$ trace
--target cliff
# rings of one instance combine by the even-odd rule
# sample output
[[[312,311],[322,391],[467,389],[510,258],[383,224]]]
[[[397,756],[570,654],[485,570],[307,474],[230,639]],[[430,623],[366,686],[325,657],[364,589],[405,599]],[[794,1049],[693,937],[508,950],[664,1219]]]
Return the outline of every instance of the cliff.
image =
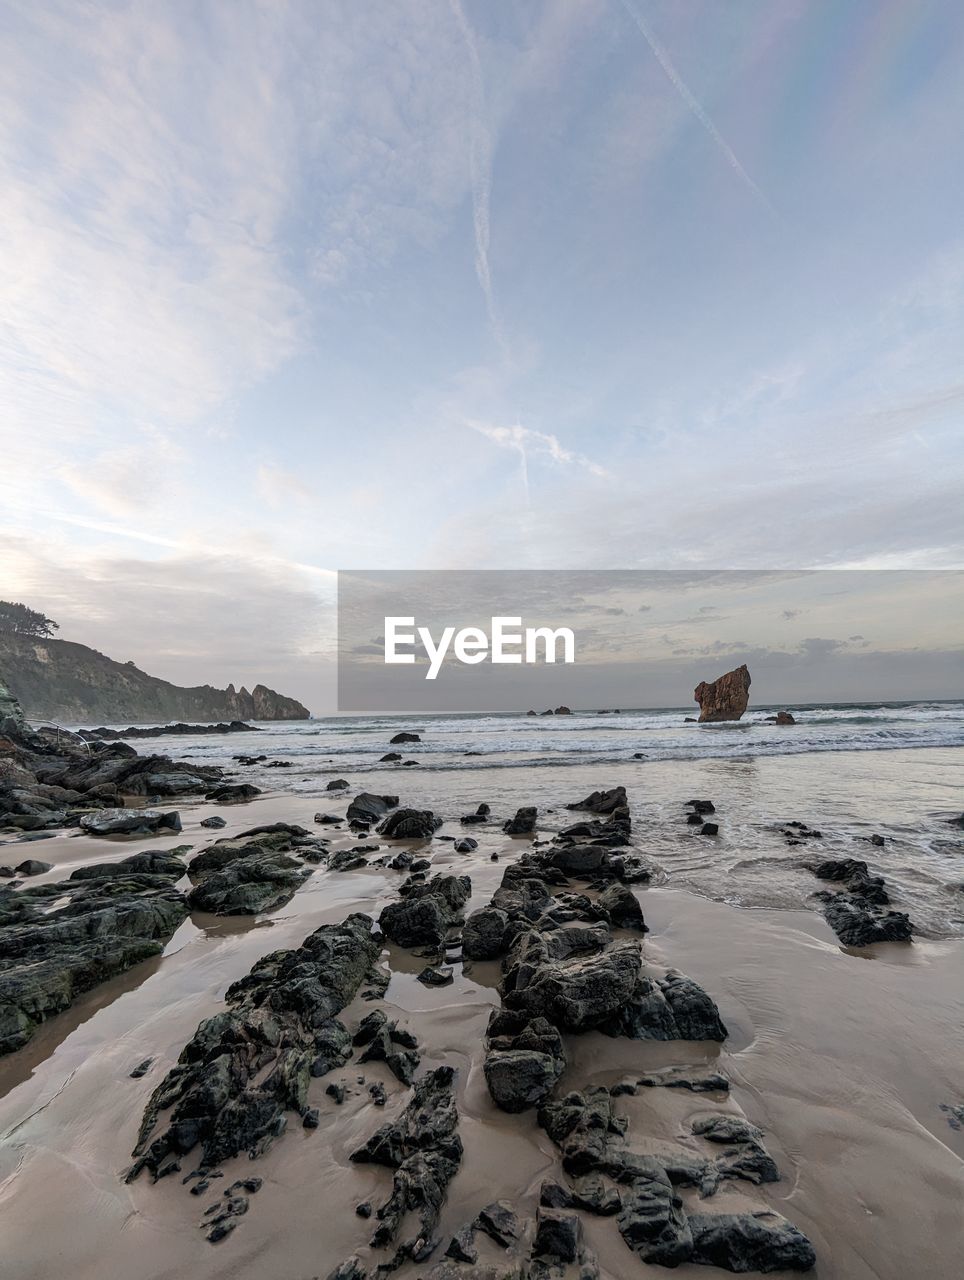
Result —
[[[217,689],[207,685],[185,689],[140,671],[133,663],[121,664],[86,646],[62,640],[41,639],[0,632],[0,676],[31,720],[51,720],[65,724],[113,722],[164,722],[172,720],[301,720],[311,718],[305,706],[258,683],[253,690]]]

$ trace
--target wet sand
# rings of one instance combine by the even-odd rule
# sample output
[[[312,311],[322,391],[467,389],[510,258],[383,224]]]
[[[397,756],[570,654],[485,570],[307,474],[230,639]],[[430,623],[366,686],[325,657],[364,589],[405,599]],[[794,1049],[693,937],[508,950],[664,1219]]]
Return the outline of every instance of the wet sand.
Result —
[[[674,888],[669,884],[638,891],[650,932],[643,942],[647,962],[681,968],[712,994],[731,1033],[724,1046],[620,1041],[596,1033],[566,1038],[570,1061],[561,1089],[613,1083],[673,1065],[700,1064],[730,1077],[730,1099],[656,1087],[618,1100],[638,1150],[671,1141],[705,1151],[688,1122],[707,1111],[735,1111],[760,1126],[783,1177],[773,1186],[736,1191],[730,1183],[704,1204],[708,1213],[770,1205],[811,1236],[822,1280],[903,1280],[914,1273],[943,1280],[961,1274],[964,1133],[951,1129],[940,1105],[964,1101],[964,949],[956,939],[844,951],[820,916],[808,910],[747,910]],[[388,1170],[350,1163],[347,1154],[402,1108],[409,1092],[378,1064],[346,1068],[311,1084],[322,1125],[311,1133],[294,1123],[262,1158],[225,1164],[225,1181],[257,1173],[266,1181],[235,1233],[212,1247],[197,1228],[204,1208],[219,1192],[193,1198],[178,1180],[123,1182],[145,1102],[202,1018],[216,1011],[226,986],[270,950],[297,945],[312,929],[359,909],[373,914],[395,897],[401,874],[383,868],[335,874],[321,868],[280,912],[260,920],[195,916],[180,928],[161,957],[90,993],[43,1027],[26,1048],[0,1061],[0,1212],[4,1226],[3,1275],[25,1280],[175,1279],[304,1280],[324,1275],[367,1240],[371,1228],[353,1212],[359,1201],[388,1194]],[[491,1104],[481,1070],[482,1035],[497,994],[498,965],[477,963],[448,987],[429,989],[414,980],[419,963],[393,948],[383,954],[393,970],[385,1010],[417,1033],[425,1067],[446,1063],[459,1068],[460,1131],[466,1153],[439,1223],[443,1240],[497,1196],[534,1213],[541,1178],[559,1175],[558,1154],[531,1112],[509,1117]],[[286,793],[236,807],[179,804],[185,830],[176,838],[127,840],[56,837],[30,851],[57,865],[45,879],[61,878],[77,865],[185,843],[200,849],[213,840],[270,820],[310,823],[315,810],[343,811],[346,802]],[[430,842],[434,868],[472,875],[474,908],[489,900],[507,861],[529,843],[478,827],[479,850],[455,855],[449,843]],[[626,1249],[612,1220],[582,1216],[606,1280],[652,1271]],[[366,1085],[382,1081],[390,1098],[384,1110],[372,1107]],[[211,834],[196,823],[215,810],[228,819],[228,828]],[[347,1081],[350,1091],[340,1108],[324,1093],[331,1080]],[[146,1057],[156,1058],[146,1077],[132,1081],[128,1072]],[[723,1275],[712,1267],[680,1267],[680,1277]],[[359,1002],[342,1016],[349,1026],[371,1007]],[[531,779],[527,795],[539,804],[539,779]],[[429,1270],[412,1265],[396,1273],[402,1278]],[[462,834],[458,824],[447,823],[438,834]]]

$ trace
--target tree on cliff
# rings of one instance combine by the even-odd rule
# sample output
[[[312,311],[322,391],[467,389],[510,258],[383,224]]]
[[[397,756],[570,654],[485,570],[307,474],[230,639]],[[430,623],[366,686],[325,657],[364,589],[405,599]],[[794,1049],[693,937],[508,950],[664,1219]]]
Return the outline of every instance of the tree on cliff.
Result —
[[[38,611],[31,609],[23,604],[5,601],[0,601],[0,632],[8,632],[40,638],[52,637],[54,631],[59,629],[59,624],[48,618]]]

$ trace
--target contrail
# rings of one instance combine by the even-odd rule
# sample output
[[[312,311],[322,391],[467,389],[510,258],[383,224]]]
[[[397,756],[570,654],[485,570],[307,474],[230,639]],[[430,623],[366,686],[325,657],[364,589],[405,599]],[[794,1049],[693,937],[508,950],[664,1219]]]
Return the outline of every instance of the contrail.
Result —
[[[693,114],[713,140],[730,166],[749,190],[772,213],[776,212],[767,197],[746,171],[703,107],[690,90],[680,75],[667,52],[655,37],[637,7],[636,0],[622,0],[623,6],[640,31],[670,82]]]
[[[451,10],[460,28],[467,50],[471,68],[473,95],[475,99],[475,117],[470,137],[469,161],[472,192],[475,247],[475,269],[483,295],[491,329],[504,355],[508,356],[508,347],[492,284],[489,259],[490,231],[491,154],[492,150],[491,138],[484,117],[484,88],[481,65],[474,35],[462,7],[461,0],[449,0]]]

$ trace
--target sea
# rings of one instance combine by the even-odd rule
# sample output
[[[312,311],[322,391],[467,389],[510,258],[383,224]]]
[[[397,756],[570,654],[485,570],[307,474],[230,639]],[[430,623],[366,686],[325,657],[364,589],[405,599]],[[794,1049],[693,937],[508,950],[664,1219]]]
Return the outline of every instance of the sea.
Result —
[[[964,831],[956,823],[964,810],[964,698],[959,700],[798,705],[790,708],[797,724],[782,727],[767,720],[783,707],[756,707],[737,722],[702,724],[687,721],[691,708],[580,710],[570,715],[458,714],[439,716],[334,716],[302,722],[260,723],[248,734],[166,736],[131,740],[136,749],[222,766],[234,780],[252,782],[264,793],[297,796],[299,814],[313,798],[319,812],[336,810],[336,800],[363,790],[398,796],[401,804],[433,810],[445,820],[443,831],[460,834],[459,817],[485,801],[498,824],[523,804],[539,809],[539,831],[547,837],[574,819],[567,806],[596,789],[625,785],[632,813],[634,845],[654,861],[654,880],[748,908],[815,907],[814,892],[823,887],[809,868],[825,858],[855,857],[886,878],[895,908],[908,911],[921,937],[964,936]],[[719,833],[707,839],[685,823],[687,800],[712,799]],[[419,735],[419,741],[393,745],[390,740],[402,729]],[[820,832],[797,843],[792,821]],[[348,782],[343,791],[328,791],[329,782]],[[266,758],[243,765],[239,756]],[[396,751],[402,761],[381,760]]]

